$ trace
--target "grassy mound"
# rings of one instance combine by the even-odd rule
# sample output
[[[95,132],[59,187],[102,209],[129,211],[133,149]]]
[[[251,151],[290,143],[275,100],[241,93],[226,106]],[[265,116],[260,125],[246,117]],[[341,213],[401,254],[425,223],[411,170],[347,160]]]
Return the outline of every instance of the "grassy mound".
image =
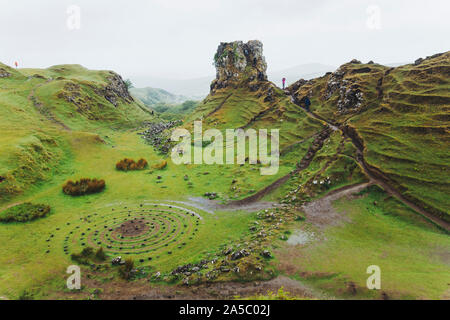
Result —
[[[67,181],[63,186],[63,192],[68,195],[75,196],[85,195],[89,194],[98,193],[104,190],[106,185],[104,180],[93,179],[87,178],[83,178],[78,181],[73,182],[72,180]]]
[[[47,215],[50,211],[50,206],[41,204],[33,204],[27,202],[11,207],[0,213],[0,222],[6,223],[15,222],[26,222],[41,218]]]

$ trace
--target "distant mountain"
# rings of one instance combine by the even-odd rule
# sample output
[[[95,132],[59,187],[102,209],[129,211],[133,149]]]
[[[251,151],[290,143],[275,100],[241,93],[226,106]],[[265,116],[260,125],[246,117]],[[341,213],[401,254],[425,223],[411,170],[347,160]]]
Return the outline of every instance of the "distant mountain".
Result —
[[[130,91],[132,95],[140,100],[148,106],[153,106],[157,104],[180,104],[191,99],[188,97],[171,93],[163,89],[147,87],[145,88],[131,88]]]
[[[173,79],[161,78],[149,76],[130,76],[131,79],[135,86],[140,87],[163,88],[168,91],[176,95],[184,96],[188,99],[195,100],[200,100],[207,96],[209,92],[210,84],[214,77],[215,76],[208,76],[199,78],[189,79]]]

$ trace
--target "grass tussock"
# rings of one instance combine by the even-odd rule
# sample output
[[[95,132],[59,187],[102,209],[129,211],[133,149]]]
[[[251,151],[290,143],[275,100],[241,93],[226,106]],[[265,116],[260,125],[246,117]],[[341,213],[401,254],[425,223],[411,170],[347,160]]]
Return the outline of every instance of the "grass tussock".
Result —
[[[122,278],[126,280],[130,280],[133,276],[134,272],[134,260],[130,258],[129,258],[125,260],[125,264],[120,267],[119,270],[119,274]]]
[[[11,207],[0,213],[0,222],[6,223],[13,222],[25,222],[30,221],[46,216],[50,211],[50,206],[41,204],[24,203]]]
[[[63,186],[63,192],[68,195],[75,196],[85,195],[90,194],[97,193],[103,191],[106,185],[104,180],[85,178],[83,178],[78,181],[73,182],[72,180],[67,181]]]
[[[116,163],[116,169],[121,171],[125,171],[142,170],[148,167],[148,163],[145,159],[141,158],[136,162],[132,159],[130,159],[126,158]]]
[[[102,262],[106,261],[107,257],[102,247],[101,247],[95,251],[92,247],[86,247],[79,253],[75,253],[71,254],[71,258],[72,260],[81,264],[88,265],[92,261]]]

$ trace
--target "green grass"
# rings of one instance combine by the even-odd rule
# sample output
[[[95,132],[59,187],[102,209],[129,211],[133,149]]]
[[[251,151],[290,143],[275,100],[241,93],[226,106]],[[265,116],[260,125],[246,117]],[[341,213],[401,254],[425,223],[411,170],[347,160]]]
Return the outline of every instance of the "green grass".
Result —
[[[342,199],[334,205],[339,212],[346,213],[350,221],[339,226],[328,228],[322,238],[327,240],[313,242],[303,247],[298,248],[292,261],[301,272],[306,272],[307,276],[296,274],[296,278],[301,279],[335,295],[350,298],[380,298],[380,292],[366,290],[367,277],[366,268],[371,265],[378,265],[381,269],[381,290],[387,293],[390,298],[399,299],[442,299],[446,296],[450,279],[450,269],[447,249],[450,245],[450,240],[447,234],[427,223],[417,214],[376,187],[372,187],[361,198],[350,201]],[[346,285],[351,281],[357,285],[357,296],[352,296],[347,292]]]

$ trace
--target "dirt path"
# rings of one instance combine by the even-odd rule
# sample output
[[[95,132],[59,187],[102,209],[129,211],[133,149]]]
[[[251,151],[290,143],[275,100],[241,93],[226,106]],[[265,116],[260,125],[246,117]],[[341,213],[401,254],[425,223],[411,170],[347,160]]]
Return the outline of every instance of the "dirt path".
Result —
[[[1,212],[10,208],[14,206],[22,204],[24,202],[17,202],[10,204],[2,208],[0,208],[0,212]]]
[[[131,288],[127,283],[104,288],[104,292],[100,296],[101,299],[128,300],[218,300],[216,299],[224,300],[235,299],[236,296],[243,297],[247,297],[262,294],[266,294],[269,290],[275,293],[281,288],[294,296],[298,297],[315,298],[331,298],[297,281],[284,276],[279,276],[269,281],[205,283],[199,285],[185,286],[181,285],[171,286],[157,286],[151,287],[147,284],[137,284]]]
[[[198,197],[190,197],[188,202],[174,201],[180,203],[192,206],[210,213],[214,214],[214,210],[232,211],[239,210],[251,211],[252,212],[276,207],[278,204],[274,202],[259,202],[261,201],[239,205],[235,204],[232,202],[228,204],[222,204],[215,200],[209,200],[204,198]]]
[[[341,213],[339,213],[333,208],[332,203],[337,200],[343,197],[348,197],[355,193],[360,191],[372,184],[372,182],[367,182],[369,183],[364,183],[345,187],[331,192],[325,196],[317,200],[308,203],[302,206],[302,208],[305,212],[306,220],[312,224],[320,229],[330,226],[336,225],[340,223],[344,217]]]
[[[231,94],[227,95],[221,103],[209,113],[203,118],[206,118],[217,112],[219,110],[220,110],[225,103],[233,94],[234,93],[229,93]]]
[[[373,171],[373,169],[367,164],[362,156],[357,157],[358,161],[363,168],[367,176],[378,185],[384,189],[387,193],[396,198],[426,218],[447,231],[450,231],[450,223],[428,212],[411,201],[406,198],[395,188],[388,183]]]
[[[35,107],[41,115],[42,115],[48,120],[57,125],[62,127],[65,131],[71,131],[71,129],[62,122],[55,118],[53,114],[49,109],[44,107],[43,103],[36,97],[36,90],[40,87],[53,81],[53,79],[49,79],[42,83],[41,83],[32,88],[27,98]]]
[[[301,140],[295,142],[283,148],[280,152],[280,156],[282,156],[292,151],[295,147],[300,145],[306,142],[310,139],[316,137],[320,132],[311,135]]]

